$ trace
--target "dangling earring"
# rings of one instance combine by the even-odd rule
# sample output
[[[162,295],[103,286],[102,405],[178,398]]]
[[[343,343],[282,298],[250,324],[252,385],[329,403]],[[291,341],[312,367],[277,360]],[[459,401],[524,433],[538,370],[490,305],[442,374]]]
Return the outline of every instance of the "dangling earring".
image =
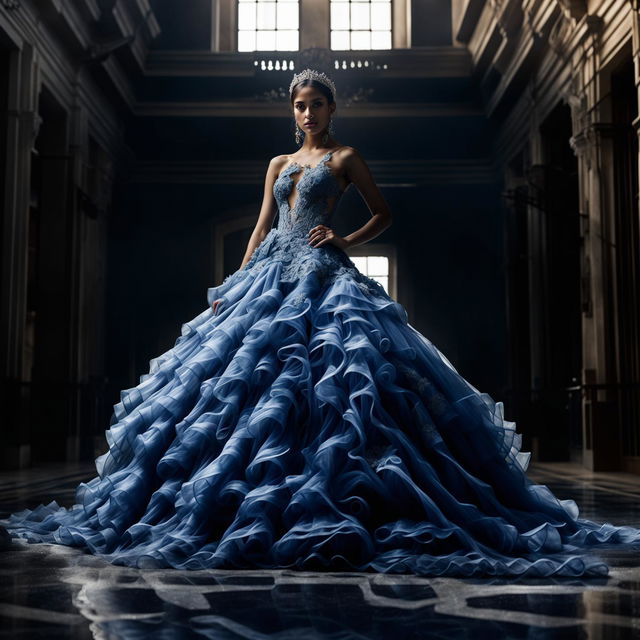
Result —
[[[333,125],[333,121],[334,120],[330,119],[329,125],[323,136],[322,141],[323,144],[327,144],[329,136],[329,135],[333,136],[335,133]]]
[[[302,143],[302,135],[304,135],[304,133],[298,126],[296,122],[295,129],[295,138],[296,144],[301,145]]]

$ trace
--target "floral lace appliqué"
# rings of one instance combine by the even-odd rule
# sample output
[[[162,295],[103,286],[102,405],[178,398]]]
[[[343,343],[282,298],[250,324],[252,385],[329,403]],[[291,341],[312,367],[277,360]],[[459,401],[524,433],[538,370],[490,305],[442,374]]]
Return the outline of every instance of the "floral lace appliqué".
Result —
[[[330,284],[340,277],[350,277],[365,295],[389,297],[384,287],[378,282],[362,274],[344,251],[333,245],[313,247],[308,244],[308,231],[318,224],[330,224],[331,216],[342,194],[337,180],[327,163],[334,152],[330,151],[313,167],[307,165],[296,183],[291,176],[304,168],[294,162],[284,169],[275,181],[273,191],[278,208],[278,225],[270,230],[244,267],[226,277],[221,285],[232,285],[250,274],[256,274],[274,261],[282,263],[281,282],[296,282],[313,271],[323,285]],[[293,305],[305,304],[305,296],[297,296],[287,302]],[[294,207],[290,207],[289,197],[294,187],[297,191]]]

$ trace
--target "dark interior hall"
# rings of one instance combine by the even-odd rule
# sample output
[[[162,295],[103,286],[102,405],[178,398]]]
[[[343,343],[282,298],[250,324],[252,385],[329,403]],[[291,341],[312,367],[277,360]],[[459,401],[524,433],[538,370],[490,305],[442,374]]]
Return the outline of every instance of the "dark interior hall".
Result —
[[[629,0],[276,0],[270,3],[295,5],[296,25],[281,36],[276,28],[247,23],[248,8],[270,4],[263,0],[0,0],[0,511],[53,499],[52,487],[91,477],[94,460],[107,449],[105,434],[122,390],[133,388],[149,370],[151,360],[172,347],[187,322],[207,309],[206,292],[238,269],[259,213],[269,159],[297,150],[288,88],[293,74],[307,67],[325,70],[337,84],[336,139],[363,155],[394,216],[393,225],[372,241],[347,251],[360,266],[368,256],[384,256],[390,266],[382,277],[389,294],[407,310],[410,324],[430,339],[467,381],[499,402],[523,438],[522,449],[532,452],[532,476],[562,493],[583,492],[589,514],[640,525],[635,504],[640,488],[640,251],[639,154],[640,4]],[[638,619],[637,569],[620,557],[614,590],[603,593],[578,585],[564,603],[569,637],[631,637]],[[525,606],[496,587],[499,607],[471,589],[464,604],[478,639],[491,631],[471,609],[502,610],[492,634],[527,638],[514,613]],[[372,215],[356,188],[346,190],[334,218],[336,232],[346,236]],[[358,602],[360,621],[388,597],[408,603],[419,597],[401,582],[371,587],[375,604]],[[339,24],[340,11],[377,3],[388,24],[361,28]],[[89,637],[86,611],[56,611],[67,622],[50,637]],[[538,593],[545,613],[531,623],[544,637],[562,637],[554,608]],[[464,628],[447,597],[433,592],[455,629]],[[0,597],[0,618],[12,607],[48,607]],[[20,628],[19,638],[54,633],[46,626]],[[352,626],[366,637],[387,637],[388,629]],[[77,566],[65,556],[66,575],[75,585]],[[6,559],[0,570],[18,575],[20,564]],[[143,637],[133,626],[115,637]],[[40,557],[35,553],[27,562],[37,574]],[[99,567],[87,564],[93,587]],[[415,610],[412,631],[425,621]],[[194,594],[176,595],[180,607]],[[261,638],[282,630],[265,626]]]

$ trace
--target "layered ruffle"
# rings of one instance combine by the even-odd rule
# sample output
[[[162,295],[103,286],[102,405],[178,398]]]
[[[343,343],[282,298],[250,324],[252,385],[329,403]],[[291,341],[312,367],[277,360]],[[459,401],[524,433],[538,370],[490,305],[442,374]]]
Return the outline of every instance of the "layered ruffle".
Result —
[[[208,292],[208,301],[224,299],[217,316],[209,308],[185,324],[173,348],[150,362],[150,369],[137,386],[122,392],[107,433],[108,451],[96,460],[97,477],[77,487],[76,504],[68,510],[54,502],[17,513],[3,523],[13,536],[86,548],[113,563],[140,567],[349,569],[429,575],[564,575],[607,574],[607,565],[587,550],[600,543],[640,543],[640,529],[581,520],[575,501],[557,499],[546,486],[533,484],[525,474],[530,454],[523,452],[514,423],[504,419],[503,406],[462,378],[442,353],[408,323],[405,308],[364,280],[346,257],[340,270],[322,271],[322,250],[292,279],[283,277],[286,262],[265,258],[277,249],[277,238],[271,238],[242,270]]]

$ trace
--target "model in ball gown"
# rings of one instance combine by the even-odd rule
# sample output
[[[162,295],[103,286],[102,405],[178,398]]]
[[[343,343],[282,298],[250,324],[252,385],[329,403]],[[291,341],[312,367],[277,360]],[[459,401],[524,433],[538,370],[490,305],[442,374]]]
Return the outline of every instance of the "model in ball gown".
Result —
[[[307,242],[310,228],[329,223],[341,194],[328,151],[316,166],[287,165],[273,184],[279,219],[244,266],[208,292],[208,303],[222,299],[220,310],[209,308],[184,325],[172,349],[154,359],[136,387],[123,391],[106,433],[109,449],[96,460],[97,477],[77,487],[75,504],[68,510],[55,502],[11,515],[2,523],[14,537],[81,547],[116,564],[144,567],[207,568],[275,568],[351,570],[438,575],[606,575],[609,566],[592,549],[601,543],[640,544],[640,529],[581,520],[575,501],[558,499],[546,486],[533,484],[526,474],[529,454],[520,451],[521,438],[503,414],[503,406],[465,380],[433,344],[408,323],[406,311],[377,282],[360,273],[344,251],[331,244],[314,247]],[[294,206],[288,202],[295,184]]]

